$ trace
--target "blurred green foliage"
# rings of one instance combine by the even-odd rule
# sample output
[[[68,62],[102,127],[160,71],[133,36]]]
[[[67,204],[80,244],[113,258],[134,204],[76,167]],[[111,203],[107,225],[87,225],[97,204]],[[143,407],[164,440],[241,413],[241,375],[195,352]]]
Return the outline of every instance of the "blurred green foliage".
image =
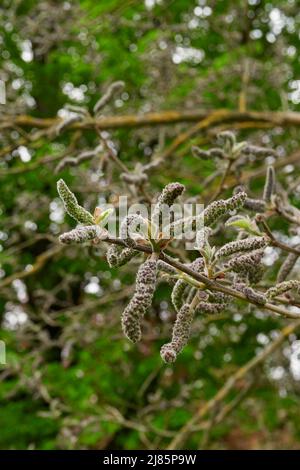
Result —
[[[130,295],[138,264],[134,261],[128,268],[108,270],[104,249],[69,247],[50,258],[37,273],[1,288],[0,308],[1,338],[7,344],[7,365],[0,365],[0,448],[5,449],[104,449],[165,448],[173,435],[194,413],[196,408],[214,395],[232,373],[249,360],[284,325],[283,321],[240,303],[221,320],[204,323],[197,319],[192,340],[173,366],[163,365],[159,355],[160,346],[169,336],[175,314],[170,302],[170,288],[166,283],[159,286],[151,313],[145,320],[145,337],[140,345],[130,345],[121,333],[120,314]],[[247,107],[257,111],[299,110],[299,5],[297,1],[188,1],[182,0],[140,1],[136,0],[66,1],[2,0],[0,10],[0,77],[6,81],[7,105],[0,107],[9,116],[25,114],[42,118],[54,117],[66,102],[92,107],[111,82],[125,80],[124,94],[104,111],[109,115],[140,114],[144,112],[174,109],[237,109],[247,60],[250,73],[246,91]],[[22,160],[18,141],[29,129],[16,126],[7,132],[0,127],[0,152],[11,144],[15,149],[2,155],[0,166],[1,190],[1,279],[27,269],[54,243],[58,235],[74,225],[71,219],[62,213],[56,190],[55,163],[38,163],[46,157],[59,157],[72,143],[73,131],[58,137],[49,134],[24,145],[29,149],[30,161]],[[297,338],[293,334],[283,348],[252,374],[252,384],[244,400],[219,424],[193,433],[186,444],[186,448],[300,448],[299,382],[290,372],[288,351]],[[118,144],[121,160],[131,168],[138,162],[147,162],[151,155],[170,143],[187,125],[179,125],[113,130],[110,137]],[[164,162],[163,167],[151,174],[149,189],[152,196],[168,182],[177,180],[186,184],[189,195],[201,198],[204,180],[216,169],[214,164],[193,159],[189,143]],[[118,169],[109,167],[111,179],[102,177],[95,162],[87,162],[78,167],[65,169],[60,175],[77,194],[80,202],[92,210],[99,201],[99,195],[113,201],[124,188],[117,183]],[[240,130],[238,138],[279,149],[284,157],[299,147],[299,131],[279,128]],[[73,152],[97,146],[97,135],[90,129],[79,135]],[[261,194],[264,176],[250,182],[253,195]],[[278,178],[283,186],[290,185],[290,172],[281,171]],[[275,219],[273,228],[287,235],[287,226]],[[285,375],[275,381],[272,369],[282,367]],[[214,135],[207,134],[208,146],[214,142]],[[294,203],[299,206],[299,194],[294,194]],[[275,278],[276,261],[269,279]],[[27,314],[24,325],[19,312]],[[202,136],[196,135],[192,142],[201,141]],[[294,166],[292,176],[296,178],[298,169]]]

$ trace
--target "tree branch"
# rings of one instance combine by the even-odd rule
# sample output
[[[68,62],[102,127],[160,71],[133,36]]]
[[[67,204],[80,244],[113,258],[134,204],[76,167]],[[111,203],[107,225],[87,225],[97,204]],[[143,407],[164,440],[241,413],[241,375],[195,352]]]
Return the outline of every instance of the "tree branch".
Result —
[[[247,122],[247,125],[256,124],[259,126],[266,124],[270,124],[274,126],[281,126],[285,127],[292,126],[300,126],[300,112],[276,112],[268,111],[264,112],[252,111],[243,112],[232,110],[218,109],[220,110],[187,110],[177,111],[173,110],[156,112],[143,114],[116,116],[109,116],[98,118],[88,118],[69,126],[68,129],[91,129],[96,127],[100,130],[109,129],[142,127],[144,126],[169,125],[186,122],[197,122],[217,115],[219,123],[240,123]],[[38,118],[27,115],[23,115],[12,117],[3,115],[0,121],[0,128],[3,129],[13,127],[17,125],[21,127],[33,127],[43,129],[57,126],[62,120],[58,118]]]

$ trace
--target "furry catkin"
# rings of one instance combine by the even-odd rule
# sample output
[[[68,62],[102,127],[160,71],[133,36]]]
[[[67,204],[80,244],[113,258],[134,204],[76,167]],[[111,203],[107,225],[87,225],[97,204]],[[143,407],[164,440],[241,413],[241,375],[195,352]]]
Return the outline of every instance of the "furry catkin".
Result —
[[[63,234],[59,236],[59,241],[64,244],[79,243],[83,243],[94,239],[98,237],[100,238],[103,232],[100,227],[95,225],[89,226],[80,226],[70,231]]]
[[[199,273],[203,271],[204,267],[204,261],[202,257],[198,257],[192,262],[187,264],[188,267],[194,271],[198,272]]]
[[[112,268],[121,266],[125,264],[138,254],[139,253],[129,247],[123,248],[119,246],[115,245],[111,245],[108,249],[106,255],[107,260],[110,267]]]
[[[140,185],[144,183],[148,180],[148,176],[144,173],[135,173],[131,172],[133,173],[122,173],[120,176],[120,178],[124,181],[129,184],[138,185]]]
[[[171,342],[163,345],[160,351],[161,356],[165,363],[171,363],[175,361],[178,355],[182,350],[187,343],[189,339],[190,335],[190,330],[192,322],[194,315],[194,309],[191,308],[189,304],[184,304],[179,311],[173,328]]]
[[[218,137],[219,141],[223,142],[228,146],[231,148],[235,146],[236,142],[236,138],[234,133],[230,131],[226,130],[219,133],[217,137]]]
[[[212,232],[212,229],[209,227],[204,227],[204,228],[198,231],[196,235],[196,247],[199,251],[200,250],[204,249]]]
[[[264,270],[263,266],[261,263],[262,258],[264,253],[262,249],[258,249],[260,250],[255,250],[250,253],[232,258],[232,259],[225,265],[230,268],[235,272],[243,275],[247,277],[250,282],[258,282],[261,278],[263,274]]]
[[[204,226],[210,226],[215,222],[223,215],[227,214],[231,211],[238,208],[242,207],[244,203],[247,196],[245,192],[239,192],[230,198],[226,200],[221,200],[212,202],[203,212]]]
[[[229,267],[235,271],[236,272],[247,272],[247,270],[251,267],[257,268],[263,256],[263,250],[255,250],[250,253],[234,257],[227,262],[225,266]]]
[[[253,145],[246,145],[243,150],[243,153],[246,155],[253,155],[259,158],[264,158],[268,156],[275,156],[277,152],[272,149],[263,147],[261,147]]]
[[[256,212],[264,212],[266,208],[266,203],[264,200],[260,199],[254,199],[247,197],[246,197],[244,202],[243,207],[249,210]],[[245,192],[243,186],[237,186],[234,190],[234,194],[237,194],[241,192]]]
[[[197,288],[195,287],[190,286],[189,292],[188,293],[186,297],[186,303],[190,304],[192,301],[197,292]]]
[[[82,120],[83,116],[81,115],[74,115],[69,117],[68,117],[59,123],[56,128],[56,134],[59,135],[61,134],[63,130],[64,130],[73,124]]]
[[[299,255],[295,253],[289,253],[279,270],[277,276],[277,282],[280,283],[286,280],[286,279],[293,269],[299,257]],[[296,246],[299,250],[300,246],[300,245]]]
[[[196,146],[192,146],[191,151],[192,149],[192,155],[201,159],[207,160],[215,158],[221,158],[219,159],[225,158],[225,152],[221,149],[217,148],[213,148],[209,150],[203,150]]]
[[[183,297],[185,289],[187,285],[186,281],[182,279],[178,279],[172,291],[171,295],[171,299],[174,307],[177,312],[179,311],[182,306],[183,302]]]
[[[153,211],[152,218],[152,219],[155,223],[159,218],[160,213],[164,205],[168,206],[172,206],[176,199],[178,197],[182,194],[185,189],[185,187],[180,183],[176,182],[168,184],[161,193],[155,206]]]
[[[210,314],[215,314],[219,313],[225,309],[227,305],[226,303],[218,303],[202,302],[202,301],[197,304],[195,311],[196,314],[201,314],[205,315]]]
[[[157,265],[159,270],[163,271],[171,275],[173,275],[177,273],[177,271],[174,267],[163,261],[159,259]]]
[[[266,208],[266,204],[264,200],[248,198],[245,199],[244,208],[245,208],[250,210],[254,212],[262,213],[264,212]]]
[[[83,117],[87,117],[89,116],[89,112],[88,111],[85,107],[71,104],[69,103],[68,103],[64,106],[65,108],[65,109],[71,112],[82,115]]]
[[[265,294],[268,299],[271,299],[290,290],[295,289],[298,293],[300,290],[300,281],[296,280],[288,280],[290,281],[285,281],[280,283],[273,287],[268,289]]]
[[[267,170],[266,180],[265,182],[263,194],[263,199],[267,204],[271,202],[272,195],[276,193],[275,192],[276,180],[274,168],[270,165]]]
[[[135,292],[132,298],[122,315],[122,327],[124,333],[128,339],[135,343],[141,340],[141,320],[150,307],[155,290],[157,274],[157,259],[149,259],[142,264],[139,269],[137,274]]]
[[[230,198],[225,200],[221,200],[215,201],[208,205],[203,212],[196,216],[190,216],[184,219],[180,219],[176,221],[170,225],[171,231],[176,231],[177,228],[183,226],[183,224],[186,224],[195,228],[199,222],[200,227],[208,227],[214,223],[222,216],[230,213],[230,211],[237,209],[243,206],[246,197],[246,193],[241,191]]]
[[[95,114],[96,114],[107,104],[108,104],[116,93],[121,91],[124,88],[125,84],[123,81],[116,81],[111,84],[108,88],[104,95],[97,101],[93,109],[94,113]]]
[[[61,171],[66,167],[71,166],[77,166],[81,164],[83,162],[89,160],[97,155],[98,151],[99,151],[99,147],[96,147],[96,148],[92,150],[88,150],[81,153],[76,157],[66,157],[57,165],[55,169],[55,173],[57,173]]]
[[[238,252],[257,250],[257,249],[265,247],[267,243],[266,239],[263,237],[249,237],[244,239],[230,242],[226,244],[217,251],[216,255],[216,259],[221,259],[219,258],[225,257]]]
[[[187,288],[188,284],[185,280],[181,279],[178,279],[172,291],[171,298],[174,307],[177,312],[179,311],[185,301],[184,297],[186,286]],[[186,265],[194,271],[198,273],[202,271],[204,267],[204,263],[203,258],[200,257],[196,259],[191,263],[189,263]]]
[[[120,229],[120,238],[124,241],[126,245],[131,246],[135,245],[135,241],[132,237],[133,234],[138,235],[136,234],[140,233],[135,230],[139,227],[142,229],[147,230],[147,221],[139,214],[132,214],[127,216],[126,216],[122,221]],[[145,235],[143,234],[141,233],[141,235]]]
[[[59,195],[63,202],[65,207],[66,212],[73,218],[79,222],[85,224],[90,225],[94,225],[95,221],[93,216],[89,212],[79,205],[77,200],[74,194],[70,190],[62,178],[57,183],[57,188]]]
[[[209,291],[208,294],[208,298],[209,302],[214,303],[228,304],[230,301],[230,297],[226,294],[219,292],[213,291]]]
[[[267,299],[265,295],[259,292],[257,292],[252,288],[243,283],[239,282],[233,285],[234,288],[240,292],[244,293],[245,296],[252,302],[254,302],[260,305],[264,305],[267,301]]]

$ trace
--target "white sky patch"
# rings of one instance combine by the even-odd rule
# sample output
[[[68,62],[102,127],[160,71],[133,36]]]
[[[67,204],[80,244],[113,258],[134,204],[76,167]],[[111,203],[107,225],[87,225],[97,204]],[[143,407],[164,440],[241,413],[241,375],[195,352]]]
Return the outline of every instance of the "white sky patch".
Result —
[[[276,37],[273,33],[269,32],[268,34],[267,32],[266,38],[269,43],[274,43],[276,41]]]
[[[102,287],[100,286],[98,277],[94,276],[92,276],[89,281],[87,285],[85,286],[84,291],[89,294],[91,294],[98,295],[98,296],[102,295],[103,291]]]
[[[166,322],[170,320],[170,311],[166,310],[161,310],[159,313],[159,315],[160,319],[164,322]]]
[[[37,224],[35,222],[28,220],[26,220],[24,224],[25,229],[32,231],[36,231],[37,229]]]
[[[276,249],[272,247],[267,247],[266,249],[265,247],[264,255],[262,259],[262,263],[266,266],[272,266],[274,263],[279,257],[278,253]]]
[[[259,29],[255,29],[250,32],[250,38],[255,40],[256,39],[260,39],[263,35],[262,31]]]
[[[74,116],[77,116],[77,114],[73,112],[71,112],[64,108],[63,108],[59,110],[57,114],[60,118],[65,119],[67,119]]]
[[[198,27],[200,23],[199,19],[197,18],[192,18],[188,23],[188,28],[190,29],[194,29],[198,28]]]
[[[145,0],[145,5],[146,9],[150,10],[153,9],[156,4],[162,4],[162,0]]]
[[[291,236],[289,236],[279,231],[274,231],[274,234],[277,239],[282,242],[287,244],[291,244],[292,246],[296,245],[300,243],[300,228],[297,228],[296,231],[295,235]]]
[[[195,6],[194,13],[195,15],[201,18],[205,18],[211,15],[212,14],[212,10],[211,7],[207,6],[202,6],[204,7],[198,6],[196,8]]]
[[[35,106],[36,102],[34,98],[32,96],[25,93],[25,94],[22,95],[24,100],[25,101],[27,106],[31,108],[33,108]]]
[[[4,314],[3,324],[3,328],[5,329],[12,330],[16,330],[20,327],[25,324],[28,318],[28,315],[24,312],[20,306],[14,304],[9,302],[6,305],[7,310]]]
[[[284,173],[288,174],[293,172],[294,170],[294,165],[290,164],[288,165],[286,165],[283,169]]]
[[[175,51],[172,56],[172,59],[175,64],[179,64],[183,62],[191,62],[195,64],[199,64],[204,59],[205,55],[204,50],[189,47],[185,47],[177,46],[175,49]]]
[[[50,220],[59,224],[63,222],[65,213],[64,208],[62,201],[58,198],[56,198],[51,202],[49,206],[50,212]]]
[[[279,8],[274,8],[270,11],[269,16],[270,19],[269,24],[272,33],[276,36],[280,35],[281,34],[283,29],[286,28],[289,33],[291,33],[295,31],[295,22],[294,18],[286,16]]]
[[[291,347],[290,362],[290,366],[289,366],[291,374],[292,374],[294,379],[298,381],[299,379],[300,381],[300,341],[298,340],[292,343]]]
[[[262,345],[267,345],[270,341],[268,337],[268,336],[263,333],[259,333],[256,338],[258,343]]]
[[[8,234],[6,232],[2,231],[0,231],[0,240],[2,241],[6,241],[8,238]]]
[[[284,377],[285,373],[285,371],[284,367],[281,366],[278,366],[270,368],[269,373],[271,379],[274,380],[280,380]]]
[[[23,85],[24,87],[25,82],[24,79],[18,78],[13,80],[11,85],[14,90],[19,90]]]
[[[34,59],[33,58],[32,44],[30,40],[25,40],[20,43],[21,50],[21,56],[24,62],[30,62]]]
[[[288,46],[286,50],[286,54],[290,57],[296,56],[295,55],[297,51],[296,47],[292,45],[291,45],[289,46]]]
[[[281,10],[277,8],[273,8],[275,9],[272,9],[269,15],[270,21],[269,25],[270,25],[271,30],[274,35],[279,35],[286,24],[285,16]]]
[[[122,107],[124,105],[124,101],[122,99],[118,99],[114,101],[115,106],[118,108]]]
[[[267,156],[265,159],[266,164],[269,165],[273,165],[271,164],[275,163],[275,157],[271,156]]]
[[[80,85],[79,87],[75,87],[71,82],[68,82],[63,85],[62,90],[64,94],[68,96],[71,100],[81,103],[85,100],[85,91],[87,91],[87,89],[86,85]]]
[[[240,322],[242,319],[242,315],[238,313],[235,313],[233,316],[233,320],[236,322]]]
[[[297,235],[293,235],[290,239],[290,243],[292,243],[294,245],[298,245],[300,242],[300,230],[298,227],[297,230]]]
[[[291,90],[292,91],[288,93],[288,99],[293,102],[291,103],[298,104],[300,103],[300,80],[293,80],[289,82],[289,86]]]
[[[25,163],[30,161],[32,157],[27,147],[23,146],[19,146],[16,151],[16,152],[19,156],[22,161],[23,162]]]
[[[25,284],[22,280],[18,279],[15,279],[12,284],[13,287],[16,292],[18,300],[22,303],[24,303],[28,302],[28,298],[27,289]]]

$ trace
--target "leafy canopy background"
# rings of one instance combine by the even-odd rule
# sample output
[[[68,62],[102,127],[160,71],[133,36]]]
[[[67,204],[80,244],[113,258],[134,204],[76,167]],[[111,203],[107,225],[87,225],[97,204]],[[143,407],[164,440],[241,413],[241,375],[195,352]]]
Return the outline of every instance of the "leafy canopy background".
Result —
[[[56,191],[55,165],[66,154],[72,155],[99,144],[94,129],[72,130],[57,136],[50,130],[54,120],[44,127],[28,118],[55,119],[67,102],[92,107],[111,82],[124,79],[126,89],[104,110],[107,116],[137,116],[145,113],[169,110],[183,111],[248,110],[263,112],[298,111],[300,101],[299,60],[299,1],[192,1],[180,0],[112,1],[2,1],[0,9],[0,77],[6,84],[7,104],[0,106],[1,248],[0,315],[2,340],[6,341],[7,365],[0,367],[1,388],[0,445],[1,449],[48,449],[163,448],[199,407],[215,394],[229,377],[275,337],[286,321],[241,304],[219,319],[197,320],[191,342],[172,367],[162,364],[158,350],[169,335],[175,314],[170,302],[170,287],[164,283],[159,286],[151,313],[145,320],[144,340],[137,346],[130,345],[121,333],[120,314],[132,292],[137,261],[122,270],[109,269],[103,251],[80,247],[58,248],[57,236],[74,225],[64,212]],[[299,448],[300,427],[299,414],[299,342],[293,333],[276,353],[237,384],[221,406],[205,418],[203,426],[193,432],[186,443],[186,448]],[[215,162],[197,160],[191,156],[190,145],[211,146],[222,123],[197,134],[167,155],[160,167],[151,174],[147,189],[153,197],[168,182],[178,180],[187,186],[189,194],[203,200],[213,191],[215,182],[205,188],[204,181],[215,169]],[[242,116],[224,127],[237,130],[239,139],[274,148],[279,152],[278,178],[283,187],[288,187],[299,175],[298,158],[289,163],[289,156],[299,148],[298,126],[286,126],[280,122],[249,121]],[[131,125],[110,130],[110,136],[118,147],[121,160],[132,170],[137,162],[147,163],[153,155],[162,154],[179,134],[194,124],[183,123],[138,127]],[[107,160],[100,170],[98,157],[77,167],[67,168],[60,174],[90,211],[104,198],[113,203],[127,188],[119,179],[119,169]],[[241,169],[248,177],[251,195],[260,194],[263,186],[266,161]],[[287,225],[274,218],[272,228],[287,235]],[[226,404],[234,404],[218,423],[213,419]],[[282,261],[277,251],[271,258],[275,271]],[[300,206],[299,190],[291,194],[293,204]]]

